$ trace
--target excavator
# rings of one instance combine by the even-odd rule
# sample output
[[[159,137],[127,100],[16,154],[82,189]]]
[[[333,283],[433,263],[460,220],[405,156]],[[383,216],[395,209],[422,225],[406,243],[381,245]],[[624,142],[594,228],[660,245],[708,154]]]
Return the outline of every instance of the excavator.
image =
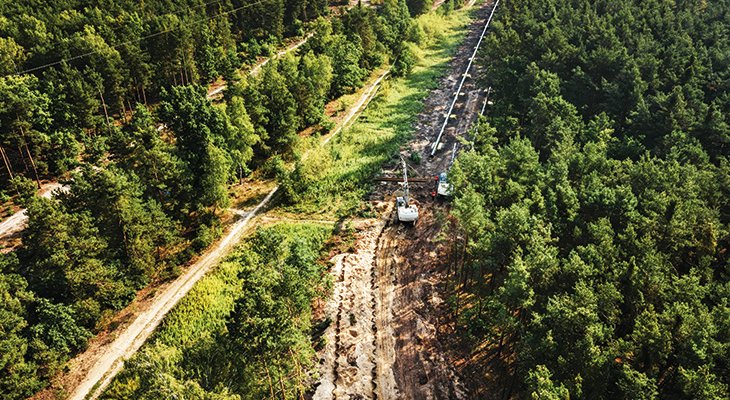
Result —
[[[442,172],[438,177],[437,189],[436,192],[439,196],[444,197],[450,197],[452,194],[452,188],[451,184],[447,181],[447,172]]]
[[[396,199],[397,217],[400,222],[411,222],[414,226],[418,218],[418,207],[414,204],[410,204],[408,181],[407,166],[404,159],[401,157],[403,168],[403,174],[404,172],[402,187],[403,185],[403,196],[398,196]]]

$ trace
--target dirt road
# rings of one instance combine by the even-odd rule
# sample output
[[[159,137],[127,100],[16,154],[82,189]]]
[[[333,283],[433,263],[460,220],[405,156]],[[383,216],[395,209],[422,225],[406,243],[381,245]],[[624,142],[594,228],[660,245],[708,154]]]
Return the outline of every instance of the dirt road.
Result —
[[[353,221],[356,229],[355,251],[333,257],[332,275],[334,279],[333,295],[324,312],[332,321],[325,333],[326,344],[320,355],[320,379],[315,386],[313,400],[345,399],[471,399],[470,393],[457,368],[457,356],[449,348],[451,342],[440,334],[440,323],[448,311],[443,287],[448,271],[446,244],[438,239],[448,212],[448,205],[430,198],[433,183],[412,184],[412,196],[419,206],[419,221],[413,228],[394,221],[392,192],[396,189],[392,183],[381,183],[370,196],[370,201],[380,217]],[[485,93],[472,78],[466,80],[452,113],[456,116],[447,126],[442,138],[443,148],[429,159],[432,144],[492,8],[491,2],[479,11],[468,35],[439,85],[426,99],[424,111],[418,118],[415,137],[401,152],[406,158],[414,151],[421,154],[423,163],[413,166],[419,176],[432,176],[446,170],[450,164],[457,136],[465,136],[479,113]],[[397,172],[395,164],[384,169]],[[476,76],[477,71],[472,69],[469,74]]]
[[[152,333],[165,316],[192,287],[201,278],[227,254],[239,240],[246,227],[253,217],[271,200],[277,189],[275,188],[252,210],[233,225],[225,236],[182,275],[163,289],[149,308],[143,311],[128,328],[123,330],[115,340],[105,350],[71,394],[69,398],[75,400],[83,400],[89,395],[94,398],[101,394],[110,381],[123,366],[123,360],[135,353]]]

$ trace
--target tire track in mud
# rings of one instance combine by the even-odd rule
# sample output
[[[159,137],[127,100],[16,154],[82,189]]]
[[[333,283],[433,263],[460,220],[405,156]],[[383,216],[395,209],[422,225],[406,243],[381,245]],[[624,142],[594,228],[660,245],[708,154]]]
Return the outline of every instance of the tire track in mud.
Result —
[[[419,221],[415,227],[394,224],[386,228],[383,234],[383,244],[377,258],[390,266],[393,277],[392,328],[396,357],[392,370],[402,399],[469,399],[464,383],[443,339],[438,333],[439,319],[446,307],[442,287],[444,281],[445,247],[437,238],[444,220],[436,214],[447,211],[445,205],[434,203],[421,203]]]
[[[320,380],[313,395],[314,400],[345,399],[387,399],[392,397],[383,396],[381,388],[386,387],[394,388],[394,381],[381,380],[379,371],[384,370],[380,363],[379,353],[383,347],[380,339],[387,323],[379,320],[379,300],[381,288],[380,277],[376,267],[376,254],[381,235],[388,222],[384,217],[379,219],[364,219],[355,221],[356,235],[355,252],[337,255],[333,259],[332,275],[339,277],[334,285],[332,297],[325,307],[325,314],[335,322],[325,331],[326,344],[320,361],[322,365]],[[392,210],[392,206],[385,205],[388,210]]]
[[[377,295],[375,300],[376,328],[377,335],[376,358],[376,372],[374,379],[379,400],[390,400],[398,398],[398,390],[393,371],[393,366],[396,362],[395,339],[395,333],[393,329],[393,312],[395,272],[393,266],[398,262],[394,250],[395,243],[386,239],[386,234],[394,218],[387,218],[388,222],[380,233],[376,246],[377,255],[375,259],[374,278],[374,285]],[[385,216],[396,213],[391,206],[390,213],[386,212]],[[387,258],[382,256],[386,253],[392,255]]]

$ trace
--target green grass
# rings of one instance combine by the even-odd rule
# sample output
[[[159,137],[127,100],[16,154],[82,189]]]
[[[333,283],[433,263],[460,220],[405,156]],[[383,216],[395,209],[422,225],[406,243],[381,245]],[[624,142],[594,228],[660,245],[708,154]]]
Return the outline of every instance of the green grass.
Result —
[[[401,145],[411,138],[414,131],[414,122],[423,108],[423,99],[438,85],[439,77],[444,74],[450,60],[464,37],[463,32],[471,20],[470,11],[462,10],[447,16],[430,14],[419,17],[418,21],[425,33],[424,43],[420,45],[419,61],[408,77],[385,82],[376,97],[353,125],[320,149],[300,152],[307,155],[299,167],[298,175],[302,183],[300,193],[294,204],[287,207],[288,212],[340,216],[351,212],[359,206],[361,200],[371,189],[371,180],[380,170],[384,163],[396,156]],[[319,146],[318,142],[311,141],[303,146]]]

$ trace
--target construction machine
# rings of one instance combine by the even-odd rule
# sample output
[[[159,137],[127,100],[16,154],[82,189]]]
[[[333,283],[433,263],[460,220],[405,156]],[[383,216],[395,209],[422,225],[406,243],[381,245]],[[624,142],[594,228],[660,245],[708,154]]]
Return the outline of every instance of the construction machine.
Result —
[[[444,197],[448,197],[452,195],[452,185],[448,182],[447,177],[447,172],[443,172],[438,176],[437,193],[438,195]]]
[[[397,216],[399,221],[404,222],[411,222],[415,225],[416,221],[418,218],[418,207],[414,204],[410,204],[407,169],[407,166],[404,159],[401,157],[403,168],[403,174],[404,172],[402,187],[403,185],[403,196],[398,196],[396,199]]]

